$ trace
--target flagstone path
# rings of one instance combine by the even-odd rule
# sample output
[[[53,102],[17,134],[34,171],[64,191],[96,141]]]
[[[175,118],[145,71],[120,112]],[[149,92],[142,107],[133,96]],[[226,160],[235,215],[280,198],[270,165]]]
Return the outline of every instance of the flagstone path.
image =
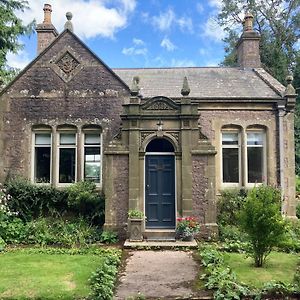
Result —
[[[148,299],[186,299],[194,295],[193,286],[199,271],[199,264],[193,259],[191,251],[167,251],[128,251],[129,256],[126,261],[126,266],[120,276],[114,299],[119,300],[123,300],[129,297],[136,296],[140,293]]]

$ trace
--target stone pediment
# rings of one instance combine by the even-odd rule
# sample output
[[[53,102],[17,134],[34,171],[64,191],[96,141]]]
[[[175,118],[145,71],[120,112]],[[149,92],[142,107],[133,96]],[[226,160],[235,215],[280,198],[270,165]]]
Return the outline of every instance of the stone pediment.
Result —
[[[144,105],[143,103],[142,108],[143,110],[152,111],[172,111],[177,110],[179,109],[179,105],[178,105],[173,101],[170,99],[166,97],[155,97],[148,100]]]

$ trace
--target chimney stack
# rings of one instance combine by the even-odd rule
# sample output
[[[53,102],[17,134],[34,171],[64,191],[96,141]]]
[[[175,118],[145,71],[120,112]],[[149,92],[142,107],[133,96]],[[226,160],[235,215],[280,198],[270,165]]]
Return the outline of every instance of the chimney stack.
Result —
[[[253,28],[253,22],[254,18],[252,14],[248,13],[245,16],[243,23],[243,32],[236,46],[237,50],[238,65],[243,68],[257,68],[261,67],[260,52],[259,50],[260,36]]]
[[[36,26],[37,38],[37,53],[40,54],[44,49],[48,47],[53,40],[58,36],[58,33],[56,29],[53,25],[51,21],[51,18],[52,8],[50,4],[44,4],[44,9],[43,7],[44,13],[44,19],[43,23],[39,24]]]

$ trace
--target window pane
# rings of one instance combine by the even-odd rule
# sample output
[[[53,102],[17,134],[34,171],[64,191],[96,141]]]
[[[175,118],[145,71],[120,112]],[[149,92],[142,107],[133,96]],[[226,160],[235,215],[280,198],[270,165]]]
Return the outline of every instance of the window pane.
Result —
[[[222,144],[225,145],[238,145],[238,133],[222,133]]]
[[[75,140],[76,135],[73,133],[69,134],[71,133],[61,133],[60,136],[60,144],[63,145],[75,145],[76,143],[76,138]]]
[[[259,183],[263,182],[263,148],[261,147],[249,147],[247,148],[248,154],[248,182],[251,183]]]
[[[96,182],[100,182],[100,147],[85,147],[85,152],[84,175],[84,179]]]
[[[35,134],[35,145],[50,145],[51,143],[51,134],[46,133],[42,133],[40,134]]]
[[[46,183],[50,183],[50,170],[51,152],[51,148],[49,147],[36,147],[35,150],[35,182],[39,183],[42,182]]]
[[[223,159],[223,182],[226,183],[239,183],[239,149],[237,148],[224,148],[222,149]]]
[[[59,155],[59,182],[62,183],[70,183],[75,182],[75,158],[76,160],[75,153],[75,149],[73,148],[62,148],[58,150],[60,151]]]
[[[94,145],[100,145],[100,134],[98,133],[94,134],[85,134],[85,144]]]
[[[250,145],[263,145],[263,134],[261,133],[248,133],[247,136],[247,144]]]

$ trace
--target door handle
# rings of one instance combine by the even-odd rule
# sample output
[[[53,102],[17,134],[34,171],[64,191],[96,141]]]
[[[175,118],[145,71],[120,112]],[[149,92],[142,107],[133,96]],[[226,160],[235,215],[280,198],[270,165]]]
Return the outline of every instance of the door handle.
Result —
[[[148,184],[147,183],[146,188],[149,189],[150,185]]]

